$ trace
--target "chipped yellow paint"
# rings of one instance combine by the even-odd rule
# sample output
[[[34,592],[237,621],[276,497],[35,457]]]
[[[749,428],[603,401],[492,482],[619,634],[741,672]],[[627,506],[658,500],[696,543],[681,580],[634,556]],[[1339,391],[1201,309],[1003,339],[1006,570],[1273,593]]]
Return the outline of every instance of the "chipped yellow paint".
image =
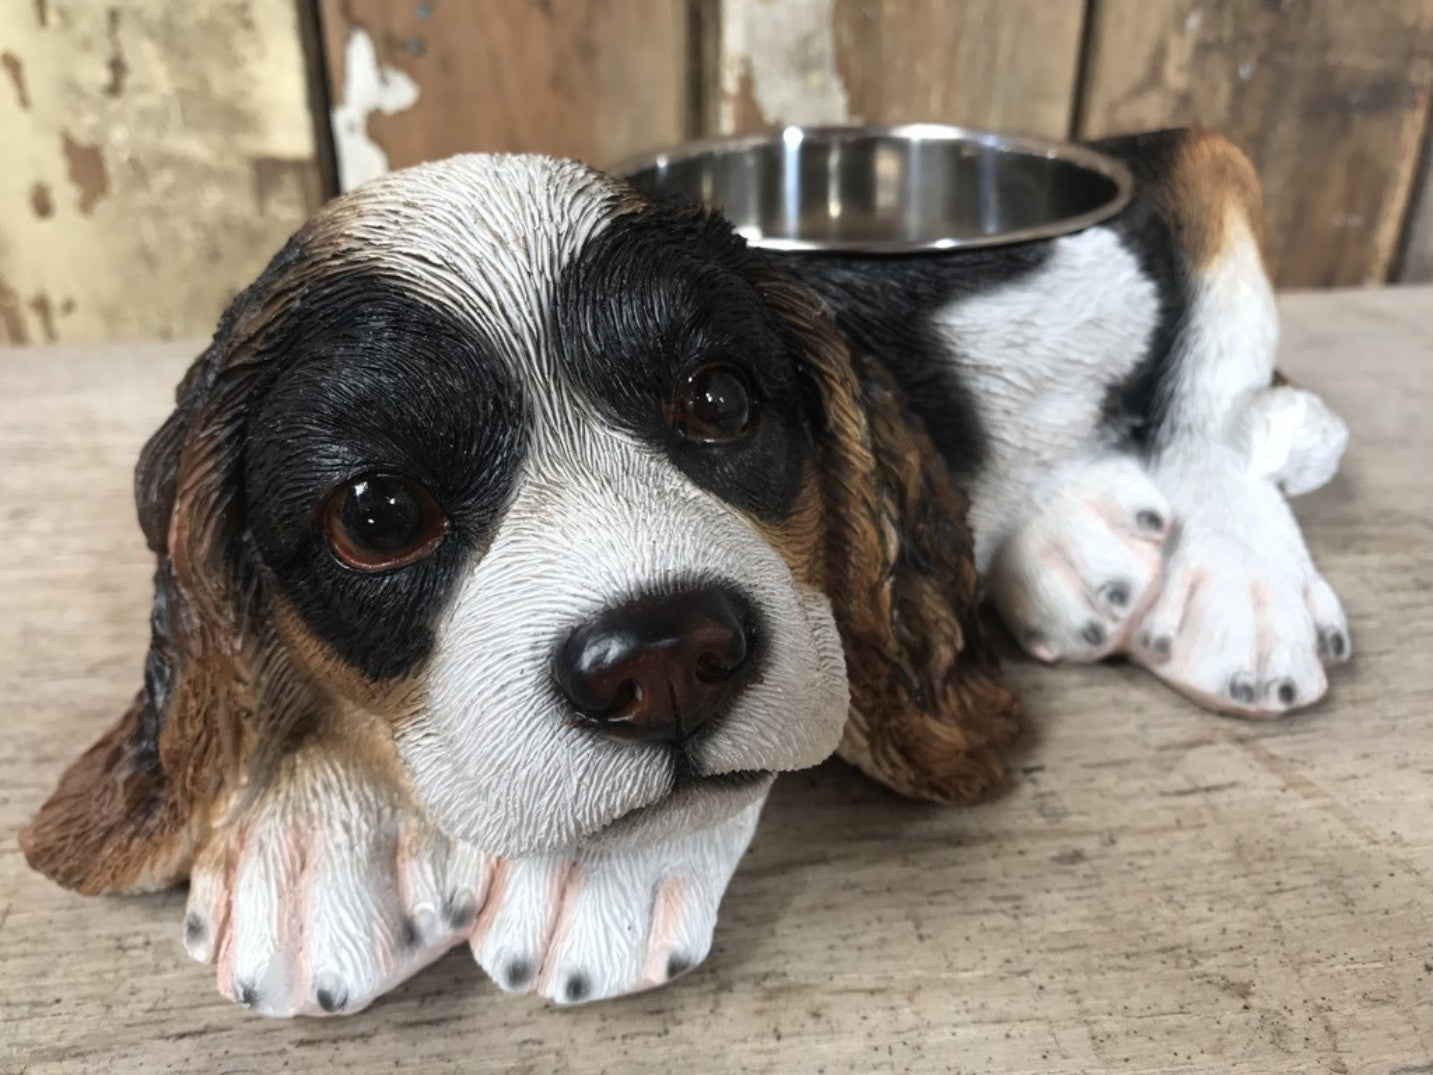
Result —
[[[321,197],[295,0],[232,0],[223,4],[182,0],[117,0],[111,3],[52,0],[46,4],[0,3],[0,269],[0,342],[87,341],[206,335],[229,299],[253,277]]]

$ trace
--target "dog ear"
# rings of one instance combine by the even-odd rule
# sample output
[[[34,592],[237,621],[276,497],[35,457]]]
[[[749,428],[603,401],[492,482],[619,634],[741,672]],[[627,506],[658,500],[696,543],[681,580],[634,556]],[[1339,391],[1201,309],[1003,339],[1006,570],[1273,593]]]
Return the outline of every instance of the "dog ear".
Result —
[[[239,550],[238,462],[248,390],[246,369],[226,370],[227,356],[220,341],[229,336],[233,318],[227,314],[213,345],[194,362],[178,389],[176,409],[144,447],[135,472],[135,495],[140,524],[157,561],[149,647],[142,688],[117,723],[64,773],[55,791],[19,837],[29,864],[58,882],[86,894],[153,889],[181,880],[222,794],[243,784],[240,774],[249,753],[252,669],[247,667],[260,644],[255,637],[244,639],[245,601]]]
[[[777,312],[816,399],[826,553],[824,583],[843,639],[853,706],[838,753],[864,772],[905,795],[934,801],[969,802],[982,796],[1004,776],[1000,752],[1019,735],[1020,719],[1016,700],[1000,678],[998,663],[982,631],[972,537],[966,522],[967,503],[916,416],[908,410],[893,379],[881,364],[852,355],[813,294],[773,272],[760,291]]]

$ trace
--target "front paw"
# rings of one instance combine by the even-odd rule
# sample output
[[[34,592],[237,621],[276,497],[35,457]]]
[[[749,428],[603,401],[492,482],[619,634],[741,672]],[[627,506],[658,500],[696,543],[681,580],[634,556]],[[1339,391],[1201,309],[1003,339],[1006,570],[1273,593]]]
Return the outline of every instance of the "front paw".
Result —
[[[1205,460],[1192,463],[1167,483],[1181,523],[1171,539],[1162,590],[1132,636],[1131,657],[1207,708],[1252,717],[1272,717],[1314,703],[1327,691],[1325,664],[1347,660],[1352,651],[1345,613],[1332,589],[1315,568],[1290,510],[1272,483]]]
[[[1028,652],[1042,660],[1094,661],[1122,649],[1132,624],[1148,604],[1160,577],[1162,549],[1170,519],[1169,505],[1135,460],[1119,456],[1076,464],[1054,476],[1036,495],[1037,504],[1020,526],[1001,546],[992,561],[985,581],[993,601],[1008,626]]]
[[[327,1014],[357,1011],[464,939],[471,929],[487,887],[489,861],[471,848],[445,840],[381,782],[362,778],[336,759],[315,752],[285,759],[278,775],[237,818],[216,831],[193,865],[184,929],[185,946],[194,959],[217,964],[219,992],[266,1016]]]
[[[626,994],[660,985],[700,963],[710,950],[720,900],[756,825],[760,803],[726,821],[672,841],[639,847],[615,849],[588,848],[574,853],[505,860],[495,875],[487,903],[471,941],[476,960],[499,986],[509,992],[536,992],[558,1004],[574,1004]]]

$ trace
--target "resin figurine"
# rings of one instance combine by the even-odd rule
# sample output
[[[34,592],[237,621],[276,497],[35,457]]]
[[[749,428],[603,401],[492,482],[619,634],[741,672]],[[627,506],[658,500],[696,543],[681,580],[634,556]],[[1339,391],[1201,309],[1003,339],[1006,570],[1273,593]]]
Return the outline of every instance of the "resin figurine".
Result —
[[[1275,310],[1261,260],[1259,191],[1246,161],[1217,136],[1175,133],[1107,144],[1138,176],[1134,203],[1110,222],[1048,243],[990,250],[971,263],[777,258],[749,247],[708,209],[654,202],[576,162],[525,156],[466,156],[394,173],[329,203],[234,302],[179,388],[176,410],[145,448],[135,476],[140,523],[158,562],[144,685],[117,725],[71,767],[21,839],[34,867],[81,893],[144,891],[190,879],[183,941],[229,997],[268,1015],[356,1011],[455,944],[466,943],[497,985],[567,1004],[664,983],[705,958],[721,900],[776,774],[813,765],[835,752],[908,796],[971,802],[996,784],[1020,722],[977,618],[978,572],[1021,644],[1042,659],[1094,660],[1119,651],[1209,706],[1266,716],[1311,703],[1325,691],[1324,663],[1350,654],[1340,604],[1315,569],[1283,497],[1327,480],[1343,447],[1343,427],[1311,394],[1274,382]]]

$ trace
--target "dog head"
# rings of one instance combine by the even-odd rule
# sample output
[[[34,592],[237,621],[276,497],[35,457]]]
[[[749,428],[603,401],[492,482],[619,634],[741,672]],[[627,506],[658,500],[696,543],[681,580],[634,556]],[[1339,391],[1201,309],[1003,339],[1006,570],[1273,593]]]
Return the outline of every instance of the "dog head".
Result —
[[[811,295],[704,209],[647,203],[627,187],[580,165],[546,158],[467,156],[390,175],[329,204],[231,307],[180,388],[177,410],[147,446],[136,475],[141,524],[159,558],[153,647],[125,743],[149,832],[194,832],[197,801],[248,780],[298,738],[378,726],[392,739],[412,792],[444,830],[496,853],[516,854],[691,828],[733,813],[762,794],[775,773],[813,765],[837,749],[903,791],[935,798],[968,797],[999,775],[993,749],[1011,721],[1011,704],[973,640],[975,584],[961,502],[882,371],[855,364]],[[64,820],[51,801],[31,832],[32,860]],[[180,869],[185,840],[177,838],[165,861]]]

